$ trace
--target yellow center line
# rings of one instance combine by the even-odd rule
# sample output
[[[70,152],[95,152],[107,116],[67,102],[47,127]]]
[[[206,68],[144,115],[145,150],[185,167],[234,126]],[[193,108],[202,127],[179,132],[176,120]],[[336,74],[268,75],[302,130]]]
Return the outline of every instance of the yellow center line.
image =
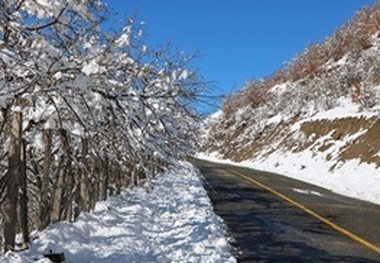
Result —
[[[271,188],[260,182],[241,173],[230,169],[226,169],[227,171],[240,177],[268,191],[278,197],[297,207],[303,211],[307,213],[317,219],[339,232],[345,235],[355,241],[376,252],[380,255],[380,247],[377,246],[371,243],[356,235],[351,232],[327,219],[310,209],[298,202]]]

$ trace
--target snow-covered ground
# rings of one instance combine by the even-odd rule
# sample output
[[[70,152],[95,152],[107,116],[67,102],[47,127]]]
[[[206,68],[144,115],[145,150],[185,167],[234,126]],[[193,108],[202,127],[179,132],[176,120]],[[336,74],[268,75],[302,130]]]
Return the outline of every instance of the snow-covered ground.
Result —
[[[106,201],[98,203],[94,213],[82,213],[76,222],[72,223],[64,222],[51,225],[45,231],[33,233],[34,240],[30,250],[20,253],[9,253],[0,258],[0,262],[7,263],[27,263],[32,262],[45,263],[50,261],[42,257],[43,254],[48,254],[50,249],[55,253],[65,252],[66,263],[89,262],[190,262],[198,263],[203,262],[237,262],[233,255],[233,250],[228,241],[226,228],[222,220],[214,214],[212,205],[202,184],[199,172],[192,165],[185,163],[157,177],[154,182],[154,190],[148,194],[144,189],[125,190],[120,197],[113,197]]]

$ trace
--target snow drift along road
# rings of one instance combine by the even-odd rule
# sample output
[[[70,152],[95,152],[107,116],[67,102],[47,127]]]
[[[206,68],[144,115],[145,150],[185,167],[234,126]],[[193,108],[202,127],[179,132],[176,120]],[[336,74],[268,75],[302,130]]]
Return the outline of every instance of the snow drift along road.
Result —
[[[214,214],[212,206],[199,177],[199,173],[192,165],[185,163],[180,167],[176,167],[156,178],[153,191],[149,194],[143,189],[125,190],[120,197],[113,197],[107,201],[98,203],[94,213],[83,213],[74,224],[65,222],[54,224],[44,231],[33,234],[34,241],[30,250],[20,254],[10,253],[0,258],[0,262],[7,263],[51,262],[41,256],[51,250],[55,252],[65,252],[66,262],[192,262],[196,263],[203,262],[236,262],[226,236],[226,228],[221,219]]]

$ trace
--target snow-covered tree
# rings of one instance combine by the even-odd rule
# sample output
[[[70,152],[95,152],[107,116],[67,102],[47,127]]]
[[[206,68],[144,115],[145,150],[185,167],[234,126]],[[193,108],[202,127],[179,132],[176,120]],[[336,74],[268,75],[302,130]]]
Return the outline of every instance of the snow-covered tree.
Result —
[[[28,244],[27,232],[30,227],[42,229],[52,222],[62,220],[73,220],[82,211],[93,210],[96,201],[105,199],[108,195],[120,192],[121,187],[145,182],[150,189],[152,176],[158,171],[190,153],[197,139],[197,115],[190,106],[203,84],[200,78],[187,67],[191,58],[181,53],[173,53],[168,50],[154,50],[144,44],[141,27],[134,19],[129,19],[121,32],[102,32],[101,25],[108,13],[100,0],[67,1],[63,0],[5,0],[0,3],[0,103],[1,110],[0,135],[1,176],[0,181],[0,201],[3,216],[4,252],[15,247],[14,240],[17,229],[22,229],[24,236],[24,247]],[[17,198],[21,200],[28,198],[30,204],[26,210],[21,202],[17,210]],[[31,218],[29,226],[21,224]],[[23,175],[28,178],[26,187]],[[19,221],[19,227],[13,223]]]

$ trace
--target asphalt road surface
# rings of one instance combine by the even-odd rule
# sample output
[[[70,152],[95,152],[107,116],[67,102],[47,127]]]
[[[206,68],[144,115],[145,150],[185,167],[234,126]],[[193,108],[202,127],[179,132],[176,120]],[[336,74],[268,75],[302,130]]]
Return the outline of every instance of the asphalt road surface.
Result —
[[[380,206],[335,194],[330,191],[299,181],[275,174],[244,168],[212,163],[199,160],[192,160],[193,164],[199,168],[204,177],[204,184],[214,205],[215,212],[224,219],[231,235],[235,240],[234,245],[237,250],[238,262],[337,262],[351,263],[380,262]]]

